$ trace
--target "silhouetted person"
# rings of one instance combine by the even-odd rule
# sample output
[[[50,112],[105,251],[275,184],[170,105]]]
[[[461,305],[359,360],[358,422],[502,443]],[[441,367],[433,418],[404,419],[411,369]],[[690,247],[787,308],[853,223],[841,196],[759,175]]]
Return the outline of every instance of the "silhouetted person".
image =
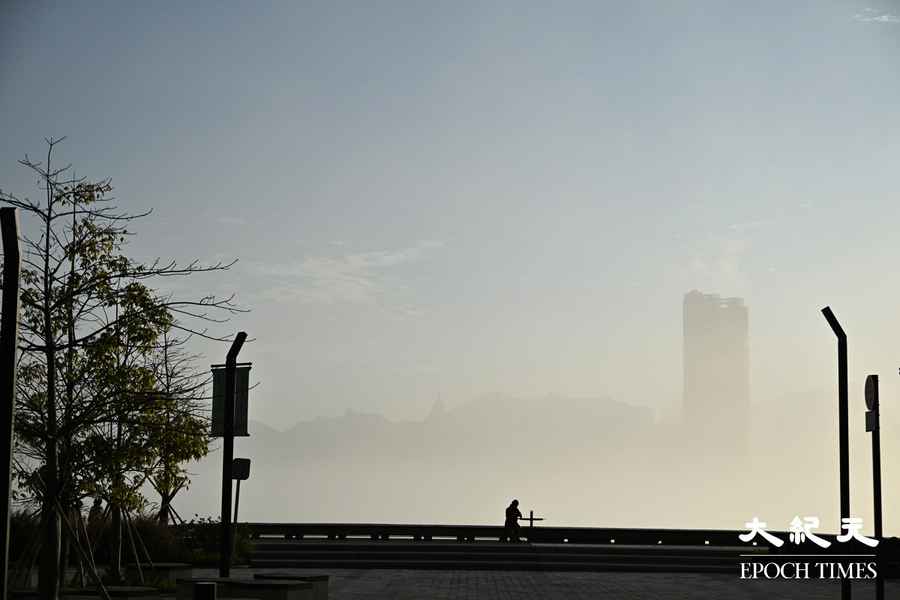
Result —
[[[504,528],[504,539],[507,539],[512,542],[519,542],[519,527],[518,520],[522,518],[522,515],[518,508],[519,503],[517,499],[513,499],[511,503],[506,509],[506,514]]]

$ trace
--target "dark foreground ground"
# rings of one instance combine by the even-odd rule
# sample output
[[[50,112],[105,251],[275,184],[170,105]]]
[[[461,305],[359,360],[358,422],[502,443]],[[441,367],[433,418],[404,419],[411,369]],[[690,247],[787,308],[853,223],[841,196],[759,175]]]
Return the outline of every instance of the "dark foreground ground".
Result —
[[[836,600],[841,598],[839,582],[817,580],[789,581],[740,580],[738,575],[599,572],[420,570],[366,569],[255,569],[240,568],[232,570],[232,576],[252,578],[253,573],[276,571],[282,573],[330,575],[330,600],[593,600],[597,599],[698,600]],[[853,587],[853,600],[875,599],[875,585],[869,582],[854,582]],[[900,580],[887,581],[885,596],[888,600],[900,598]],[[193,569],[196,577],[217,576],[217,569]],[[155,596],[140,596],[141,600],[174,600],[174,594]],[[97,600],[97,596],[69,596],[69,600]]]
[[[232,571],[235,576],[251,576],[252,572],[276,571],[303,574],[331,574],[330,599],[335,600],[450,600],[557,600],[636,599],[671,600],[680,599],[827,600],[840,598],[840,586],[837,582],[813,580],[803,581],[742,581],[736,575],[617,573],[477,571],[377,570],[335,569],[314,570],[293,569],[241,569]],[[874,583],[858,582],[853,585],[853,600],[875,599]],[[885,599],[900,598],[900,580],[887,581]],[[214,569],[196,569],[195,576],[217,575]]]

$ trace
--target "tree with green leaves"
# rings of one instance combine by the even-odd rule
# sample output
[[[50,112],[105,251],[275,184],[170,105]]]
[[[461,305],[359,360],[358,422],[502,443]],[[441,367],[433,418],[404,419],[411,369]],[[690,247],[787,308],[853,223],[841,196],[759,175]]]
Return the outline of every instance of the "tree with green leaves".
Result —
[[[152,346],[143,346],[118,332],[115,366],[103,370],[101,384],[106,393],[130,399],[117,403],[119,411],[114,421],[93,429],[86,438],[91,447],[88,456],[95,456],[85,493],[105,501],[109,510],[112,532],[110,574],[113,579],[122,580],[124,530],[130,538],[135,535],[129,524],[130,516],[144,510],[149,504],[141,491],[146,483],[156,487],[161,496],[159,514],[167,514],[172,510],[170,504],[175,495],[189,483],[182,465],[187,461],[201,459],[208,451],[209,419],[203,415],[207,381],[193,368],[196,355],[185,354],[183,347],[188,338],[171,337],[165,328]]]
[[[201,373],[195,366],[200,357],[187,352],[186,346],[192,336],[174,337],[164,332],[161,347],[156,353],[153,365],[156,387],[160,392],[163,404],[161,424],[152,430],[155,435],[154,443],[160,452],[160,458],[150,471],[148,481],[160,496],[156,513],[158,522],[162,525],[168,525],[170,518],[180,519],[172,504],[175,496],[189,486],[190,480],[183,466],[186,462],[202,458],[208,451],[209,420],[204,413],[210,397],[207,393],[211,382],[209,372]]]
[[[109,180],[93,182],[69,176],[70,167],[54,167],[53,152],[61,140],[49,139],[45,163],[35,162],[27,157],[19,163],[38,176],[42,199],[37,202],[0,191],[1,202],[19,208],[28,234],[24,235],[20,328],[20,353],[16,422],[19,485],[41,506],[41,546],[39,564],[39,589],[43,598],[55,599],[59,595],[62,537],[77,532],[66,516],[78,510],[98,470],[120,471],[116,502],[127,506],[130,475],[147,468],[134,455],[151,443],[152,435],[140,431],[156,418],[151,391],[157,391],[153,372],[145,362],[164,332],[181,332],[226,341],[209,333],[207,323],[221,323],[239,310],[230,298],[180,299],[159,294],[150,285],[159,278],[225,271],[235,263],[203,265],[196,260],[186,265],[158,260],[145,264],[131,259],[123,253],[131,223],[150,212],[132,215],[118,210],[109,196],[112,190]],[[110,466],[103,435],[104,430],[116,439],[115,467]]]

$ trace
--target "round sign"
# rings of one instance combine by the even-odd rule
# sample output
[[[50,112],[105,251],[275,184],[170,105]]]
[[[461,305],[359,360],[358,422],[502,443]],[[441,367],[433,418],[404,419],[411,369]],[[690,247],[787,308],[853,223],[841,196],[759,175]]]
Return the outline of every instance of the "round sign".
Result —
[[[865,399],[868,410],[873,411],[878,408],[878,375],[869,375],[866,380],[865,387]]]

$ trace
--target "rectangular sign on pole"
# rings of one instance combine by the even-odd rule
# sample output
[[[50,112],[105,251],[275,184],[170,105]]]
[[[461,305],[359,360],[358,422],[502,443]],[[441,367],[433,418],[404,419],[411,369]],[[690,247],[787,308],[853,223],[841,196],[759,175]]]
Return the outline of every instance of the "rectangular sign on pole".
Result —
[[[235,370],[234,436],[249,436],[248,429],[248,395],[250,366],[238,366]],[[213,379],[213,400],[211,437],[220,437],[224,436],[224,418],[225,376],[226,368],[212,369]]]

